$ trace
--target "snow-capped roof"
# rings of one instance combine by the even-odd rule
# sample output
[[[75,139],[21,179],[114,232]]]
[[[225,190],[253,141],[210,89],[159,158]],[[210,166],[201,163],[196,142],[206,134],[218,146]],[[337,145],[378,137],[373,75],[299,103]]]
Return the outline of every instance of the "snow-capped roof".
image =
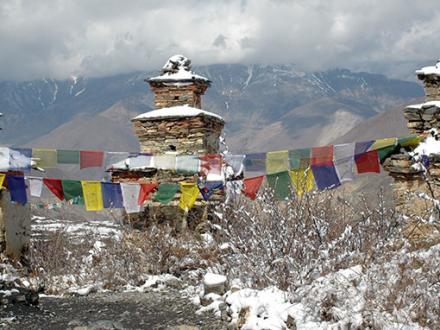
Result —
[[[162,69],[161,75],[147,79],[149,80],[147,81],[167,82],[171,83],[176,82],[182,82],[196,80],[202,80],[208,82],[210,80],[191,71],[191,60],[182,55],[175,55],[170,57]]]
[[[191,107],[187,105],[181,105],[183,106],[178,106],[163,108],[156,110],[150,111],[137,116],[132,120],[145,119],[155,119],[177,117],[187,117],[204,116],[213,117],[223,121],[222,117],[216,114],[203,110],[196,108]]]
[[[410,105],[405,108],[409,109],[424,109],[434,107],[440,108],[440,101],[429,101],[424,103],[418,104]]]
[[[436,64],[437,65],[424,67],[418,70],[416,70],[416,74],[421,75],[439,75],[440,77],[440,60],[438,60]]]

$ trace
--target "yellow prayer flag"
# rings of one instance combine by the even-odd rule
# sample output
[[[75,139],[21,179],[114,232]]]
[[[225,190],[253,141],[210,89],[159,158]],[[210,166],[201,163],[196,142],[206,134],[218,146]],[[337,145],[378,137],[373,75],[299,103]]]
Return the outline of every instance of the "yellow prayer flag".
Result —
[[[101,182],[97,181],[80,181],[83,189],[83,193],[86,209],[88,211],[98,211],[103,209],[103,204],[102,193]]]
[[[6,177],[7,176],[3,173],[0,173],[0,189],[3,185],[4,181]]]
[[[179,203],[179,207],[184,210],[188,210],[192,208],[199,194],[199,189],[196,183],[192,183],[180,182],[180,186],[181,194]]]
[[[314,178],[313,173],[310,167],[306,169],[300,169],[290,170],[289,173],[292,183],[295,188],[297,195],[300,196],[305,192],[308,192],[312,190],[315,186],[315,182]]]
[[[44,168],[52,168],[56,167],[57,163],[57,151],[54,149],[38,149],[34,148],[33,150],[32,148],[32,157],[37,159],[36,162],[37,166]]]
[[[266,173],[269,174],[284,172],[289,170],[289,154],[288,150],[282,150],[284,151],[280,151],[268,152],[266,155]]]
[[[382,139],[378,139],[371,145],[370,150],[378,150],[392,146],[395,146],[397,143],[397,138],[384,138]]]

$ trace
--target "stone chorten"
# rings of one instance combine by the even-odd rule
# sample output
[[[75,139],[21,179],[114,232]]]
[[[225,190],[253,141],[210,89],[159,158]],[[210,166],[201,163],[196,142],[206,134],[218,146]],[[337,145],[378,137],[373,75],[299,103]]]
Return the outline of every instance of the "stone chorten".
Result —
[[[429,163],[426,174],[422,168],[413,165],[412,157],[407,153],[413,150],[417,146],[418,142],[413,140],[406,144],[401,144],[406,150],[393,155],[384,162],[384,168],[394,179],[394,193],[397,211],[412,218],[416,216],[424,215],[428,209],[432,209],[432,200],[417,197],[418,193],[423,193],[431,198],[440,199],[440,156],[434,155],[430,156]],[[423,81],[425,92],[425,102],[421,104],[410,105],[405,108],[404,112],[404,116],[407,121],[407,126],[411,132],[423,137],[428,135],[433,128],[440,130],[440,61],[434,66],[428,66],[416,71],[418,78]]]
[[[170,58],[163,68],[160,75],[146,80],[155,94],[155,110],[141,114],[132,119],[134,131],[139,140],[141,153],[173,157],[180,155],[193,155],[197,157],[202,154],[215,154],[219,152],[219,140],[225,121],[218,115],[201,109],[201,97],[209,86],[211,82],[206,78],[192,72],[189,59],[181,55],[175,55]],[[207,203],[200,196],[182,224],[183,211],[178,208],[180,194],[177,194],[172,202],[167,205],[162,205],[157,202],[149,201],[144,215],[139,215],[137,220],[160,219],[170,220],[176,222],[176,227],[194,227],[209,217],[208,207],[223,199],[222,194],[214,194]],[[194,182],[198,179],[195,173],[184,173],[169,169],[158,169],[156,164],[145,164],[134,169],[129,166],[116,166],[111,169],[113,181],[118,182],[130,181],[137,182],[178,183],[183,181]]]

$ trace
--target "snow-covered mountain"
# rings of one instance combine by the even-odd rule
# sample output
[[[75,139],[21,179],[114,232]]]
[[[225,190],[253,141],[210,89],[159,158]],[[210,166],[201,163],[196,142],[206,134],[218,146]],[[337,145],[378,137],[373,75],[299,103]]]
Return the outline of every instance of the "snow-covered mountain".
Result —
[[[367,119],[423,95],[422,87],[415,83],[390,79],[382,75],[363,73],[356,73],[343,69],[312,73],[300,71],[295,65],[264,65],[219,64],[195,67],[194,71],[209,78],[213,83],[203,99],[202,107],[222,115],[226,121],[227,139],[233,151],[261,151],[328,143],[343,135]],[[144,81],[146,77],[155,76],[158,72],[136,73],[100,78],[72,77],[63,81],[46,79],[26,82],[0,82],[0,112],[4,113],[1,136],[2,144],[23,144],[56,147],[102,148],[108,150],[127,148],[134,150],[137,146],[135,137],[131,133],[129,119],[136,114],[150,110],[152,106],[153,96]]]

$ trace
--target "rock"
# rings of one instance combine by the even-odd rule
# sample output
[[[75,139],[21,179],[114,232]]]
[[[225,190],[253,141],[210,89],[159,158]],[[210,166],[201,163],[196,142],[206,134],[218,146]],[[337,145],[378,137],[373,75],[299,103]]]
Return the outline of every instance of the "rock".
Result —
[[[226,291],[226,284],[227,280],[226,276],[218,274],[208,273],[204,276],[203,280],[204,290],[205,295],[210,293],[214,293],[219,295],[223,295]]]
[[[295,330],[297,329],[296,326],[296,322],[294,318],[289,314],[287,318],[286,324],[287,328],[291,330]]]

